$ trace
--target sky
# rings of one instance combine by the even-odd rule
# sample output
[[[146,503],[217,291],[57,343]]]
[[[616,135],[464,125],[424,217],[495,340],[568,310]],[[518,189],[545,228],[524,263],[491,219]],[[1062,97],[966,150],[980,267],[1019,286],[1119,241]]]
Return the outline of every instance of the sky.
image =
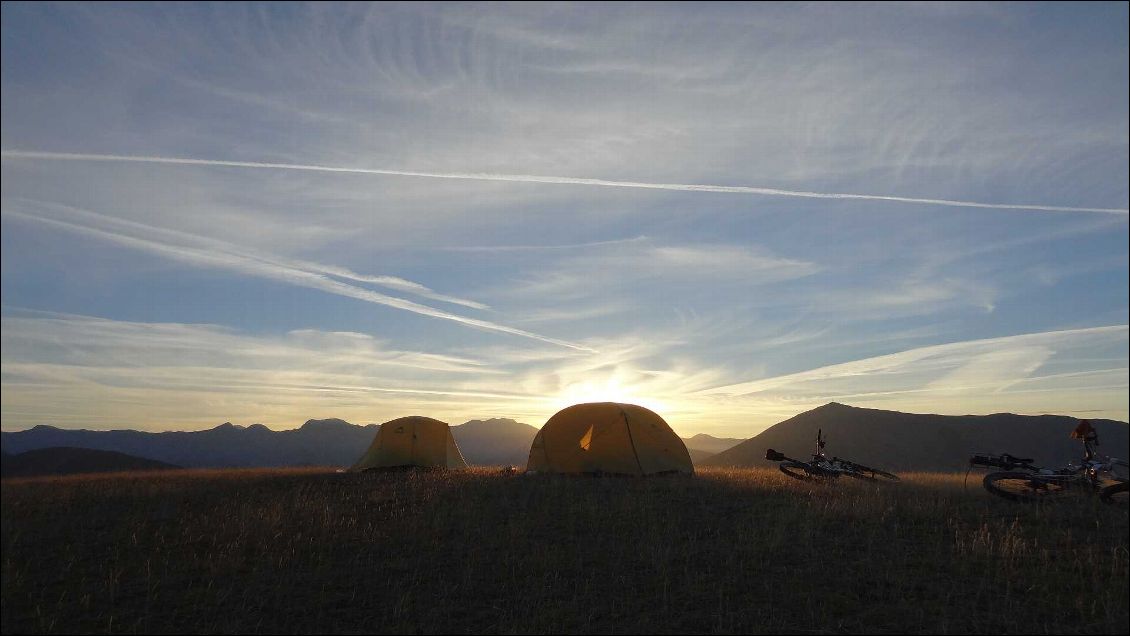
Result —
[[[88,429],[199,430],[227,421],[285,429],[328,416],[366,424],[418,413],[451,422],[505,416],[539,426],[558,409],[581,401],[624,401],[653,408],[680,433],[746,438],[783,419],[831,401],[863,407],[946,414],[1021,413],[1128,419],[1128,92],[1127,3],[633,4],[145,4],[4,2],[1,10],[0,425],[11,432],[40,424]]]

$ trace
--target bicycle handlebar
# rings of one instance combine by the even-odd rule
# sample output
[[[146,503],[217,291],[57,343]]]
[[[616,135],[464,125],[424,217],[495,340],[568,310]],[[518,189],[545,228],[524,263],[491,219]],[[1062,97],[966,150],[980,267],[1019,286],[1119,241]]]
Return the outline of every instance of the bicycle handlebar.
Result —
[[[1014,468],[1024,468],[1035,469],[1031,466],[1032,458],[1019,458],[1006,453],[999,455],[989,455],[975,454],[969,461],[971,466],[975,465],[1002,468],[1006,470],[1010,470]]]

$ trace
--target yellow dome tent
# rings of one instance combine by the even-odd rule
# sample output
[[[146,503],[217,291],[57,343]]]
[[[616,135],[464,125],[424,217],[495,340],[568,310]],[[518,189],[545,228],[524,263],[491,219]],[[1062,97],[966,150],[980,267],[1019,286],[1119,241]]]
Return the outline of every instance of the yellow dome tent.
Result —
[[[658,414],[637,405],[606,402],[580,404],[565,408],[550,418],[533,440],[526,471],[553,473],[598,473],[644,475],[675,472],[693,474],[694,469],[686,446]]]
[[[392,420],[382,425],[369,448],[350,470],[355,471],[401,467],[426,467],[455,469],[467,467],[447,423],[426,417],[410,416]]]

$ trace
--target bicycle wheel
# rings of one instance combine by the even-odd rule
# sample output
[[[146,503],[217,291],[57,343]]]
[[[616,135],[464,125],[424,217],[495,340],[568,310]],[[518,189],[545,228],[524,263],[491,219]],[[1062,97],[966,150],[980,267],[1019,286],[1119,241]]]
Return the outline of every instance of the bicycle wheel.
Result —
[[[1111,459],[1112,468],[1110,472],[1112,477],[1117,481],[1122,482],[1130,480],[1130,462],[1119,459]]]
[[[788,461],[784,461],[779,466],[780,471],[786,475],[795,479],[803,481],[817,481],[822,480],[828,477],[827,473],[807,463]]]
[[[1110,485],[1103,488],[1100,492],[1100,499],[1104,502],[1123,509],[1130,508],[1130,482],[1123,481]]]
[[[888,472],[875,469],[865,468],[867,469],[850,469],[843,472],[848,475],[856,479],[881,483],[895,483],[901,481],[897,475]]]
[[[1056,476],[1035,475],[1030,473],[1018,472],[997,472],[986,475],[983,481],[984,489],[993,494],[1013,501],[1028,502],[1045,501],[1062,499],[1073,495],[1076,489],[1072,488],[1069,478]]]

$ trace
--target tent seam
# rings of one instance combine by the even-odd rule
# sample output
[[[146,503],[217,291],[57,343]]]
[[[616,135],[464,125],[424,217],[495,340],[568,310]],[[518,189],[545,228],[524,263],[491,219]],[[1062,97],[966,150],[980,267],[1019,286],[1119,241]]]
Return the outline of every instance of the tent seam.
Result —
[[[633,453],[636,460],[640,475],[645,475],[634,440],[630,426],[629,417],[621,405],[616,405],[621,414],[627,430],[630,443],[632,447]]]

